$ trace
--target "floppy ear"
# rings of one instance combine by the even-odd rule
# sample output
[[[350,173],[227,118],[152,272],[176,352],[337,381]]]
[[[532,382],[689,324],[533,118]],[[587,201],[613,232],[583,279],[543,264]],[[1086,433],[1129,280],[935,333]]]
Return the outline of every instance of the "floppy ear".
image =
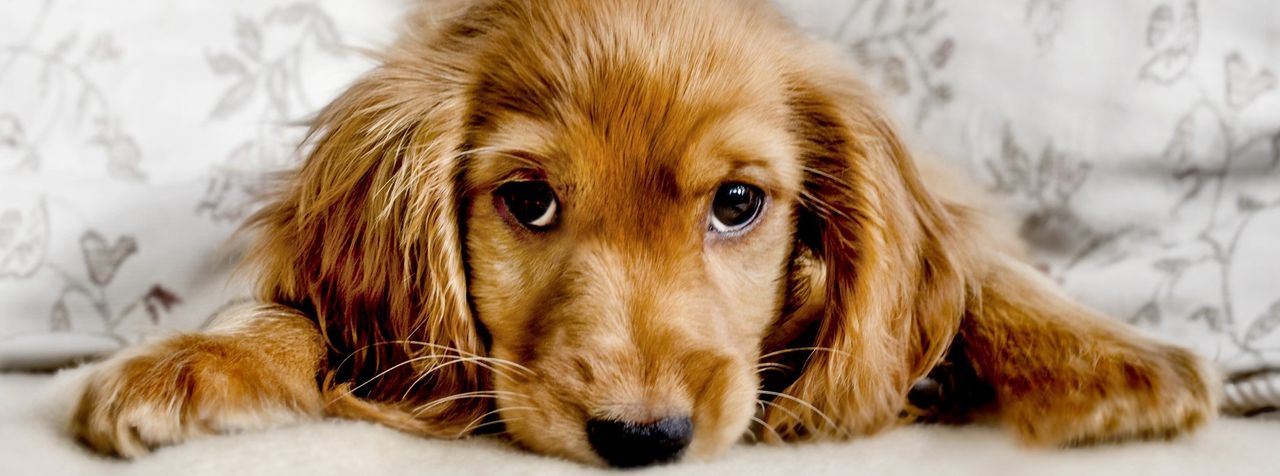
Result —
[[[312,151],[281,194],[251,221],[262,233],[252,262],[260,267],[260,298],[294,307],[315,319],[329,346],[328,372],[322,383],[335,401],[329,408],[331,414],[377,420],[403,429],[438,436],[453,436],[486,410],[481,399],[458,399],[414,409],[418,405],[436,398],[481,389],[487,377],[470,357],[486,351],[469,311],[456,196],[465,105],[457,86],[425,74],[438,66],[423,66],[424,54],[400,54],[361,79],[320,113],[310,134]]]
[[[803,270],[824,270],[805,287],[821,291],[810,353],[798,377],[773,402],[764,420],[785,439],[874,433],[898,420],[913,382],[931,372],[945,357],[960,372],[959,393],[975,391],[995,404],[1003,421],[1029,443],[1058,444],[1178,433],[1198,426],[1213,416],[1217,391],[1213,372],[1192,352],[1156,342],[1069,299],[1049,280],[1021,260],[1011,238],[979,211],[944,201],[928,192],[911,157],[885,117],[856,82],[828,71],[811,73],[795,83],[793,104],[798,132],[805,144],[805,190],[797,228],[800,256],[820,261],[824,266],[804,265]]]
[[[801,137],[806,175],[797,232],[801,255],[810,256],[824,264],[811,285],[821,306],[812,338],[813,350],[798,376],[772,404],[764,419],[785,439],[873,433],[896,421],[910,386],[940,360],[958,329],[966,297],[960,235],[949,211],[924,189],[913,161],[887,119],[857,84],[837,74],[816,72],[794,81],[792,102],[797,134]]]

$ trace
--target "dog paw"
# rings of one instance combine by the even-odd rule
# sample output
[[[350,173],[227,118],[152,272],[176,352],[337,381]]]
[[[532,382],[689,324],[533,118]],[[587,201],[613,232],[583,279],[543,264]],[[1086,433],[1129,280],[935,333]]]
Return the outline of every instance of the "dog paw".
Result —
[[[1061,445],[1070,446],[1137,439],[1170,438],[1200,427],[1215,416],[1218,387],[1216,374],[1203,360],[1184,349],[1161,346],[1154,351],[1128,352],[1102,356],[1088,368],[1069,368],[1057,375],[1047,377],[1048,384],[1034,390],[1037,398],[1023,398],[1015,408],[1006,409],[1005,418],[1024,441],[1034,445]]]
[[[202,336],[192,335],[141,348],[108,361],[90,375],[86,387],[72,416],[71,431],[76,438],[101,453],[131,458],[145,454],[152,449],[215,433],[257,429],[297,420],[313,411],[303,408],[269,408],[263,405],[273,399],[263,398],[273,382],[262,380],[262,370],[253,364],[255,360],[242,349]]]

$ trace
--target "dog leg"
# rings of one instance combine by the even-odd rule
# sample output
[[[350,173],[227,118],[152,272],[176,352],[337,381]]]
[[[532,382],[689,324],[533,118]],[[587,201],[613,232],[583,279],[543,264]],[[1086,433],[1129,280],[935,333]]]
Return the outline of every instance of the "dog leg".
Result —
[[[1001,419],[1028,443],[1043,445],[1070,445],[1135,438],[1168,437],[1200,426],[1215,415],[1218,379],[1206,363],[1189,351],[1143,337],[1134,330],[1094,312],[1065,297],[1052,282],[1026,264],[1000,257],[983,281],[970,306],[960,334],[967,356],[980,378],[992,385]]]
[[[326,351],[321,334],[310,320],[294,310],[278,305],[261,305],[226,315],[206,333],[182,335],[127,350],[107,361],[91,375],[71,420],[71,431],[77,438],[100,452],[128,457],[144,455],[149,449],[215,433],[266,428],[318,417],[324,408],[316,378]]]

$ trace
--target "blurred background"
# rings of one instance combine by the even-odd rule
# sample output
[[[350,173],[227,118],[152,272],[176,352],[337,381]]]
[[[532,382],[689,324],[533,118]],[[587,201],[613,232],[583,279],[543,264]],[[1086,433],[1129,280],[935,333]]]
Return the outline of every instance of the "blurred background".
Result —
[[[916,0],[793,0],[777,2],[805,29],[838,45],[878,91],[918,151],[953,163],[996,192],[1018,216],[1040,266],[1075,297],[1147,332],[1194,348],[1234,373],[1280,367],[1280,28],[1280,6],[1272,0],[1087,2],[1072,0],[999,0],[971,2]],[[198,329],[220,308],[248,298],[246,282],[230,279],[239,245],[227,241],[263,190],[265,173],[294,166],[305,119],[372,64],[361,52],[392,40],[407,0],[234,0],[173,1],[9,0],[0,3],[0,369],[48,367],[174,330]]]

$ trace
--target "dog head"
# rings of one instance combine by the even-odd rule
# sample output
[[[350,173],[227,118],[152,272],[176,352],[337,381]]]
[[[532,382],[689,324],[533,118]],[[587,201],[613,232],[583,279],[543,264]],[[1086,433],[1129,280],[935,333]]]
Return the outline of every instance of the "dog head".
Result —
[[[284,194],[260,214],[264,298],[293,304],[315,316],[333,348],[331,386],[358,390],[367,402],[344,410],[436,436],[457,436],[498,420],[518,443],[541,452],[622,466],[715,455],[742,437],[754,421],[769,439],[872,432],[892,423],[911,383],[931,367],[954,333],[964,292],[951,214],[923,190],[903,145],[860,85],[823,47],[807,41],[764,2],[645,0],[493,0],[422,15],[376,70],[361,79],[319,116],[309,157]],[[769,369],[781,369],[781,377],[761,380]]]

